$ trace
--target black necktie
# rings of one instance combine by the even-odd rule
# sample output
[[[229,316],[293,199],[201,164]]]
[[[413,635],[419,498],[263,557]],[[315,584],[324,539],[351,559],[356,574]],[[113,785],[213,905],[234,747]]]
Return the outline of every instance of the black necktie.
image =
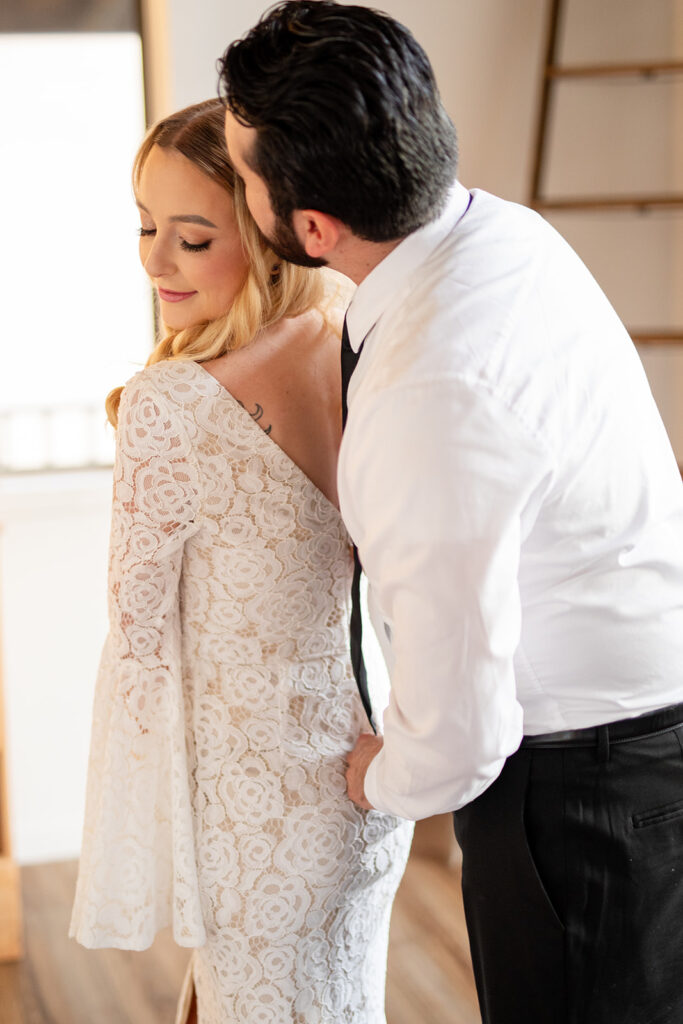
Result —
[[[353,545],[354,569],[352,588],[352,606],[350,624],[350,645],[352,665],[359,693],[367,716],[374,731],[376,730],[372,715],[372,709],[368,691],[367,676],[362,649],[362,624],[360,594],[360,580],[362,569],[357,548]],[[342,333],[341,356],[342,398],[342,423],[345,428],[348,413],[347,396],[349,383],[363,346],[361,345],[357,353],[351,347],[345,319]]]

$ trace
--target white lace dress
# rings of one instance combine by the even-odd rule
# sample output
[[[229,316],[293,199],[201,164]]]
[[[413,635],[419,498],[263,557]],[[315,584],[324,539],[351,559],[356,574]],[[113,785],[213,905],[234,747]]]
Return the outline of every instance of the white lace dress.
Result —
[[[187,990],[196,985],[199,1024],[384,1024],[384,983],[390,909],[407,857],[413,826],[390,816],[360,810],[345,796],[345,759],[365,721],[349,663],[347,628],[351,564],[348,539],[338,511],[225,389],[201,365],[170,361],[143,370],[126,385],[120,406],[110,561],[110,627],[96,689],[83,848],[70,934],[87,947],[147,948],[160,928],[170,924],[177,943],[195,948]]]

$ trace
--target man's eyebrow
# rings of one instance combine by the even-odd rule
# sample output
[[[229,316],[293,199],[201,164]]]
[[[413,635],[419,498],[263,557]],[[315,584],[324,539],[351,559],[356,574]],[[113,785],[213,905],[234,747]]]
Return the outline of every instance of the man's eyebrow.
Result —
[[[191,214],[185,215],[175,215],[168,218],[172,222],[192,223],[212,228],[218,228],[215,224],[209,220],[199,215]],[[137,206],[148,214],[150,212],[145,205],[138,200],[136,200]]]

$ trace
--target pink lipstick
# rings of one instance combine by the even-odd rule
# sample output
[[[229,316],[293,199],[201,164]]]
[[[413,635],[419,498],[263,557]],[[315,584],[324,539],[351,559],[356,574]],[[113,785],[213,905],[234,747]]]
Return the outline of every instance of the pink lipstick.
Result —
[[[158,290],[159,297],[166,302],[179,302],[184,300],[197,293],[196,291],[184,292],[179,292],[163,289],[159,287]]]

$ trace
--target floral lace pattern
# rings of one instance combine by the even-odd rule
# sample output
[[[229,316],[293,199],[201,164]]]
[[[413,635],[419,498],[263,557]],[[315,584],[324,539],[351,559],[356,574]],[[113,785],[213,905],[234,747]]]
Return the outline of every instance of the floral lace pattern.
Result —
[[[347,630],[351,564],[348,538],[337,510],[220,384],[195,362],[166,362],[144,369],[125,386],[120,407],[110,556],[110,627],[96,687],[83,847],[70,934],[87,947],[147,948],[160,928],[170,924],[177,943],[196,948],[191,965],[201,1024],[384,1024],[384,984],[390,908],[409,850],[413,825],[390,816],[358,809],[345,796],[345,757],[366,722],[350,666]]]

